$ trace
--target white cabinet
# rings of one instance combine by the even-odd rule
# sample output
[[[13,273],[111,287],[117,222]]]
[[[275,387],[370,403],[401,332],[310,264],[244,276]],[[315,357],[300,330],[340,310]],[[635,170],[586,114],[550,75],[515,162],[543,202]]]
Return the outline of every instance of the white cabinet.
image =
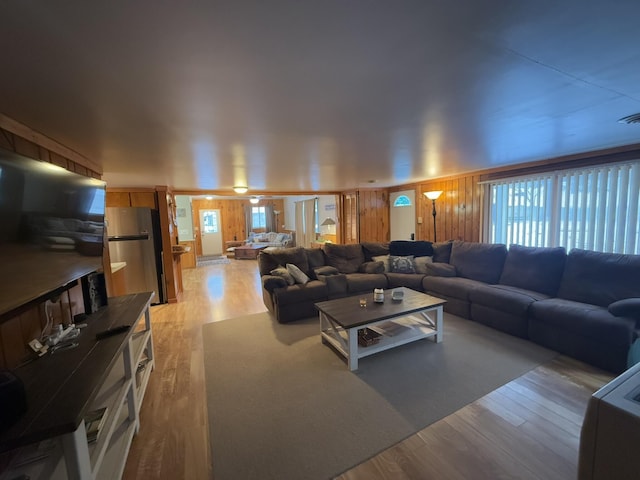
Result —
[[[8,480],[25,473],[32,479],[121,479],[132,438],[139,430],[139,411],[154,363],[152,330],[149,309],[152,293],[110,298],[108,306],[93,315],[87,320],[88,326],[78,338],[80,346],[74,350],[44,357],[15,372],[25,383],[29,409],[17,425],[0,435],[0,448],[4,451],[11,449],[10,464],[0,478]],[[105,408],[106,412],[96,441],[89,443],[84,419],[92,412]],[[132,326],[129,331],[96,341],[95,333],[124,324]],[[48,373],[55,381],[41,385]],[[50,396],[49,400],[41,401],[41,395]],[[11,447],[21,444],[17,450]]]

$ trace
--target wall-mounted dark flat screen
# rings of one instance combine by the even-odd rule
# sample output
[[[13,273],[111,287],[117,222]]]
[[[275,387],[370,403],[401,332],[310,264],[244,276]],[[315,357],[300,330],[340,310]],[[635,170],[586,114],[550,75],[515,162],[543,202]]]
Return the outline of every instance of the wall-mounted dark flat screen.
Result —
[[[48,163],[27,158],[0,149],[0,316],[4,317],[24,305],[34,301],[92,272],[102,269],[105,202],[105,182],[80,175]]]

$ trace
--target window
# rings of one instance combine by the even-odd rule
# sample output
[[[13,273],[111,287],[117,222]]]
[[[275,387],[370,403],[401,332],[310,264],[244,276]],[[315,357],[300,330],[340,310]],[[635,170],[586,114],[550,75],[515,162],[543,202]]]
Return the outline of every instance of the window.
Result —
[[[617,253],[640,254],[640,162],[600,166],[586,169],[557,172],[533,177],[503,180],[489,183],[489,203],[487,233],[490,242],[531,246],[563,246],[568,250],[575,248]]]
[[[266,228],[266,212],[264,206],[252,206],[252,229],[262,228]]]
[[[411,206],[411,201],[409,197],[405,195],[399,195],[394,202],[393,206],[396,207],[400,207]]]
[[[218,218],[217,211],[205,211],[202,213],[203,227],[203,233],[207,234],[214,233],[219,233],[219,223]]]

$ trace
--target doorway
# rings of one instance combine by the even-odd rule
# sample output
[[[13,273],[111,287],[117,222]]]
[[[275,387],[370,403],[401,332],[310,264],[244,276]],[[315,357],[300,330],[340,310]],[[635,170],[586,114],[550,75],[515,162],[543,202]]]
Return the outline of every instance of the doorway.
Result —
[[[414,240],[415,234],[416,219],[415,214],[415,190],[405,190],[407,191],[392,192],[390,196],[390,240]]]
[[[199,210],[200,227],[202,250],[202,255],[207,256],[222,255],[222,235],[220,225],[220,209],[207,210]]]

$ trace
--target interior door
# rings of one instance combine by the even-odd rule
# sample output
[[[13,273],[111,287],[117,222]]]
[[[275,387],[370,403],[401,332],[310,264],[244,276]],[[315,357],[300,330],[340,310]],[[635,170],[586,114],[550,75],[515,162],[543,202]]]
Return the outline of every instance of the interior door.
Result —
[[[415,190],[407,190],[405,191],[393,192],[390,196],[390,240],[414,240],[416,222],[415,205]]]
[[[214,255],[221,255],[223,251],[222,246],[222,238],[220,222],[220,210],[217,209],[213,210],[206,209],[208,210],[199,210],[200,228],[202,248],[202,252],[203,256]]]

